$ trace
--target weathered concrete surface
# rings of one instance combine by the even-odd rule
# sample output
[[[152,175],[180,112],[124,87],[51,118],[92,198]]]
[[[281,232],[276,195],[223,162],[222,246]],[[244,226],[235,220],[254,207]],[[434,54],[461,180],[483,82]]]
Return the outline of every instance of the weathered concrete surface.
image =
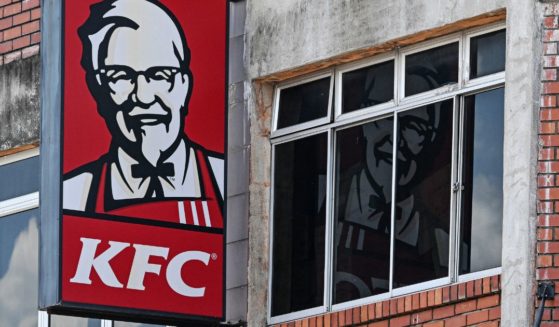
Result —
[[[39,91],[40,61],[39,56],[34,56],[29,58],[12,62],[8,64],[0,66],[0,152],[17,147],[38,142],[40,131],[40,110]]]
[[[447,24],[493,11],[506,6],[506,0],[347,0],[248,0],[247,11],[247,30],[250,49],[248,71],[250,77],[255,78],[315,62],[343,53],[381,43]],[[530,3],[534,1],[517,1]]]
[[[507,45],[504,152],[504,186],[502,274],[502,326],[531,326],[534,315],[536,225],[536,208],[537,122],[539,107],[541,62],[542,62],[542,41],[541,32],[543,17],[543,6],[535,1],[523,1],[509,0],[507,12]]]

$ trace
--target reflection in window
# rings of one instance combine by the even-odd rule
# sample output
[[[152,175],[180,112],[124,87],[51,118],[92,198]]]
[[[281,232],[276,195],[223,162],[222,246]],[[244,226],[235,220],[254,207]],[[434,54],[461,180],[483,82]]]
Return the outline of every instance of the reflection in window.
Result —
[[[76,317],[57,315],[50,315],[50,326],[53,327],[101,327],[101,321],[97,319],[92,319]]]
[[[396,209],[395,213],[393,287],[399,287],[448,276],[449,256],[450,194],[451,177],[453,100],[441,102],[406,111],[398,115],[398,146],[396,174]]]
[[[292,87],[284,89],[280,91],[280,97],[277,128],[283,128],[325,117],[327,116],[330,93],[330,77],[326,77],[321,79]]]
[[[334,304],[387,292],[389,288],[391,203],[392,185],[393,117],[342,130],[337,133],[336,200],[335,248],[334,283]]]
[[[384,103],[393,99],[394,89],[394,60],[378,64],[344,73],[342,79],[342,113],[346,113]]]
[[[459,43],[454,43],[438,47],[406,56],[405,59],[405,96],[409,96],[441,87],[448,84],[457,83],[458,77]]]
[[[274,177],[273,195],[274,199],[272,283],[272,316],[315,307],[324,304],[324,257],[325,215],[327,148],[327,133],[322,133],[275,146]]]
[[[1,242],[0,253],[0,321],[3,326],[37,326],[38,268],[38,210],[36,209],[5,217],[0,218],[0,238]]]
[[[504,125],[503,121],[504,99],[504,89],[501,88],[465,97],[464,118],[465,122],[464,135],[464,165],[463,171],[464,197],[461,222],[461,257],[460,269],[461,273],[468,273],[497,267],[501,265],[503,179],[503,145]]]
[[[470,73],[470,78],[475,78],[499,72],[504,71],[505,67],[506,35],[505,30],[501,30],[471,38],[470,45],[470,64],[471,68]]]
[[[35,192],[39,189],[39,174],[40,170],[39,165],[40,163],[39,156],[38,156],[0,166],[1,185],[9,185],[9,187],[0,187],[0,201],[20,196]]]

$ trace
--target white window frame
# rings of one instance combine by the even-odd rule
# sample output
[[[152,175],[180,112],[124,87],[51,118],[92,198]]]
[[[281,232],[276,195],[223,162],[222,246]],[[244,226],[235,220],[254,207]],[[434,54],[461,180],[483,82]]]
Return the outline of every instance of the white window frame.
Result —
[[[268,324],[281,323],[306,317],[368,304],[434,288],[496,275],[503,271],[500,267],[459,275],[459,248],[460,204],[462,200],[462,191],[451,192],[449,239],[449,259],[448,276],[399,288],[392,288],[393,269],[394,225],[391,229],[390,290],[385,293],[337,304],[332,303],[334,224],[333,214],[335,202],[334,194],[336,151],[335,147],[337,131],[394,115],[394,136],[397,131],[397,115],[402,112],[429,104],[453,99],[452,163],[451,178],[452,183],[462,184],[463,127],[464,97],[499,88],[505,88],[505,71],[469,80],[469,42],[473,37],[505,29],[505,23],[501,22],[496,24],[475,28],[421,43],[363,60],[346,64],[324,71],[278,84],[275,88],[273,106],[273,129],[270,140],[272,150],[270,210],[270,233],[268,289]],[[328,134],[326,213],[325,242],[324,301],[322,306],[271,317],[273,245],[275,146],[281,144],[324,132]],[[308,125],[300,124],[283,129],[279,132],[275,129],[279,102],[280,90],[305,83],[332,74],[335,81],[334,108],[329,108],[328,115],[334,113],[332,123],[325,120]],[[458,42],[458,79],[457,83],[405,97],[405,62],[406,56],[456,42]],[[344,73],[384,62],[394,60],[394,98],[389,102],[342,114],[342,78]],[[392,182],[394,186],[396,164],[393,165]],[[392,206],[395,206],[395,189],[392,193]],[[392,224],[394,224],[394,208],[392,208]],[[393,151],[394,158],[398,151]]]

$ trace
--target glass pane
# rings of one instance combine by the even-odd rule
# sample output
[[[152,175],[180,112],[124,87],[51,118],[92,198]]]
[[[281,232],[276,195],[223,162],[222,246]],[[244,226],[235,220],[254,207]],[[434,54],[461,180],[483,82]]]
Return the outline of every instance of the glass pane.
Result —
[[[503,185],[503,143],[504,127],[503,122],[504,100],[504,89],[498,89],[466,97],[464,112],[465,122],[464,135],[463,179],[464,187],[461,225],[460,268],[461,273],[468,273],[501,266],[502,217]]]
[[[343,73],[342,82],[342,112],[345,113],[387,102],[393,99],[394,89],[394,61],[387,62],[359,69],[354,71]]]
[[[397,199],[395,217],[394,273],[393,286],[400,287],[448,276],[449,256],[450,194],[451,176],[453,104],[452,99],[403,112],[398,117],[398,156],[396,175],[397,186],[396,193]]]
[[[315,307],[323,305],[324,283],[324,257],[326,178],[327,154],[327,134],[324,133],[275,146],[275,164],[273,193],[274,207],[273,233],[272,298],[272,312],[273,316]]]
[[[101,320],[76,317],[57,315],[50,315],[50,327],[101,327]]]
[[[330,85],[330,77],[326,77],[318,80],[288,88],[281,90],[280,94],[278,122],[277,127],[278,129],[287,127],[325,117],[327,116],[329,99]]]
[[[405,61],[405,96],[409,96],[441,87],[448,84],[457,83],[458,77],[459,43],[457,42],[406,56]]]
[[[125,322],[119,321],[115,321],[114,323],[114,327],[163,327],[167,325],[160,325],[141,323]]]
[[[470,45],[470,63],[471,69],[470,74],[470,78],[474,78],[483,76],[503,71],[505,70],[506,34],[505,30],[494,32],[471,38]]]
[[[336,204],[334,286],[334,304],[386,292],[389,290],[391,198],[392,190],[393,121],[391,117],[343,130],[337,133],[336,153],[337,157],[336,170],[337,178],[335,186],[336,194]]]
[[[5,217],[0,219],[0,326],[37,326],[38,306],[37,300],[38,294],[38,210],[36,209]]]
[[[0,177],[1,185],[9,185],[9,187],[0,187],[0,201],[6,200],[15,197],[28,194],[39,190],[40,177],[39,156],[34,157],[19,161],[9,164],[0,166]]]

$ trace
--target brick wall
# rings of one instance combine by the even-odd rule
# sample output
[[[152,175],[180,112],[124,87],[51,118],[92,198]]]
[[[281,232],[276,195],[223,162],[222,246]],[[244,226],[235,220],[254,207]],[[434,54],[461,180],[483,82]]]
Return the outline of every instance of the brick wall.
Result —
[[[276,325],[276,327],[331,327],[352,326],[383,327],[417,326],[430,327],[458,327],[463,326],[496,327],[500,326],[500,276],[494,276],[435,289],[354,308],[319,316],[306,318],[301,320]]]
[[[559,6],[555,4],[550,4],[546,6],[543,30],[543,49],[544,53],[542,75],[542,92],[540,102],[538,172],[537,182],[538,188],[538,201],[537,208],[538,212],[537,229],[537,258],[536,277],[538,281],[549,280],[554,281],[559,291],[559,272],[559,127],[559,107],[557,102],[559,93],[559,81],[557,77],[557,69],[559,65],[558,45],[559,39]],[[555,326],[559,320],[559,297],[556,296],[554,301],[547,301],[542,326]]]
[[[40,7],[40,0],[0,0],[0,65],[6,64],[18,59],[30,57],[39,53],[40,33],[40,18],[41,14]]]

